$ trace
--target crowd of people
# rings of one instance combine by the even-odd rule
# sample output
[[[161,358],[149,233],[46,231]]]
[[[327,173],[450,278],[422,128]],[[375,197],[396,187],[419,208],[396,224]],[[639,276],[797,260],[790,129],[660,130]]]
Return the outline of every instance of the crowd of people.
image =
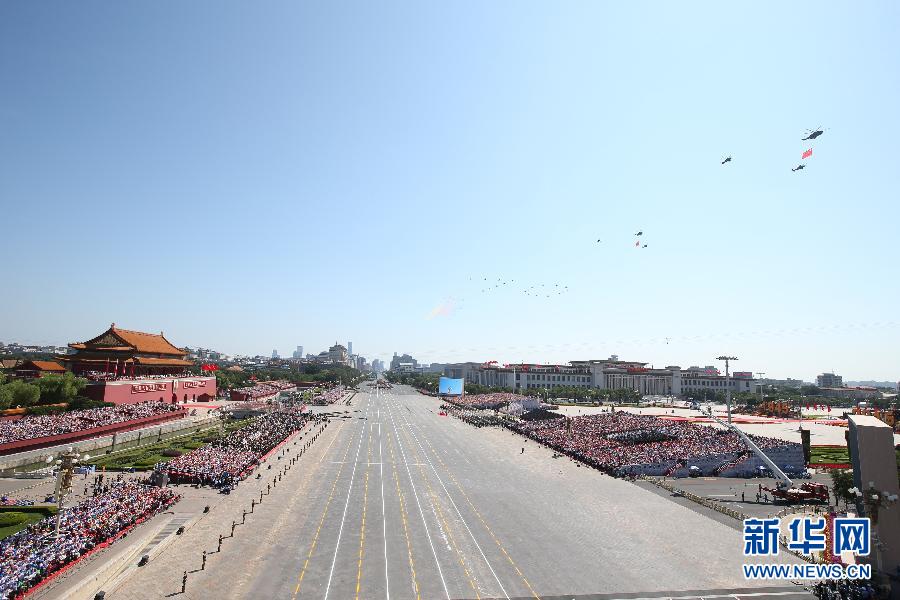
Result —
[[[334,387],[324,390],[315,394],[310,402],[311,405],[320,406],[324,406],[337,403],[346,393],[346,387],[339,385]]]
[[[34,500],[20,499],[14,499],[5,495],[0,498],[0,505],[5,506],[34,506]]]
[[[98,371],[86,371],[79,375],[91,381],[113,381],[123,379],[168,379],[177,378],[196,377],[199,375],[188,372],[184,372],[172,374],[136,374],[129,372],[122,373]]]
[[[812,590],[814,595],[820,600],[874,600],[877,596],[876,591],[870,581],[860,580],[828,580],[819,582],[814,585]]]
[[[171,489],[146,486],[131,482],[118,482],[101,495],[86,499],[62,511],[60,530],[63,534],[57,539],[55,533],[56,517],[49,517],[30,525],[17,533],[0,541],[0,599],[8,600],[32,588],[44,579],[126,528],[166,509],[180,498]]]
[[[238,394],[244,397],[248,400],[253,400],[261,398],[268,398],[278,394],[280,390],[277,388],[268,384],[256,384],[256,385],[237,388],[231,390],[232,394]]]
[[[24,440],[70,433],[142,418],[160,415],[180,410],[177,406],[160,402],[143,402],[145,403],[126,404],[108,407],[72,411],[50,415],[29,415],[13,420],[0,421],[0,444],[4,444]]]
[[[167,470],[172,482],[190,482],[219,487],[229,486],[238,480],[259,462],[260,458],[296,431],[300,430],[311,416],[294,409],[289,409],[270,413],[257,418],[251,423],[209,444],[156,466],[157,470]]]
[[[485,409],[498,409],[512,402],[523,400],[525,397],[519,394],[504,392],[456,396],[449,398],[445,398],[445,400],[457,406],[462,407]]]
[[[509,419],[504,415],[499,414],[495,411],[490,409],[462,408],[449,404],[442,404],[440,408],[446,414],[451,415],[464,421],[476,427],[501,427],[505,426]]]
[[[520,418],[525,421],[537,421],[564,418],[564,415],[558,413],[552,410],[549,410],[542,408],[525,412]]]
[[[744,455],[747,447],[738,435],[730,431],[684,422],[674,422],[647,415],[618,412],[569,418],[522,420],[508,425],[514,430],[554,449],[610,474],[619,476],[640,471],[642,467],[662,465],[685,464],[704,457],[726,455]],[[771,438],[751,436],[755,443],[763,449],[784,446],[787,442]]]

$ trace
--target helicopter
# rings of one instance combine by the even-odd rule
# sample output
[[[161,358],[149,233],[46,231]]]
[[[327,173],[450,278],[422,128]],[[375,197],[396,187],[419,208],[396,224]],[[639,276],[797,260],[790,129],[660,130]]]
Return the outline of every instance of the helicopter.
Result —
[[[791,170],[794,172],[801,170],[805,168],[805,164],[801,164]]]
[[[814,130],[807,130],[807,137],[802,138],[803,141],[808,140],[813,140],[822,135],[825,131],[820,127],[818,127]]]
[[[722,160],[721,163],[723,165],[727,163],[732,161],[732,156],[729,155]]]

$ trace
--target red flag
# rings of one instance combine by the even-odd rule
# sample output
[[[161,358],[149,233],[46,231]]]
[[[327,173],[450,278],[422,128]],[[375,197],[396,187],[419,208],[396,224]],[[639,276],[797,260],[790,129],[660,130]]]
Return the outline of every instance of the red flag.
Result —
[[[802,153],[802,159],[805,159],[811,156],[813,152],[812,148],[809,149]]]

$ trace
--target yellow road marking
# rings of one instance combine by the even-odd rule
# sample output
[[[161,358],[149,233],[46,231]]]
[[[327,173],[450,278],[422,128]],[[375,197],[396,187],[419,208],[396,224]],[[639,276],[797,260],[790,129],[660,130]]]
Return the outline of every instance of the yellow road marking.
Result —
[[[432,504],[435,508],[439,518],[444,527],[447,532],[451,545],[457,555],[458,560],[465,574],[476,597],[476,600],[480,600],[480,595],[476,584],[472,575],[466,565],[465,558],[456,543],[451,529],[446,519],[431,485],[424,470],[420,455],[416,445],[411,442],[408,432],[404,432],[410,447],[413,451],[420,473],[425,481],[428,492],[432,500]]]
[[[506,558],[525,584],[535,599],[540,600],[540,598],[500,541],[485,521],[481,514],[477,509],[468,496],[462,486],[458,482],[426,436],[423,435],[422,438],[431,450],[433,454],[442,466],[445,472],[451,479],[466,501],[490,535]]]
[[[335,479],[313,539],[302,568],[292,596],[292,600],[296,599],[309,564],[312,555],[317,545],[317,543],[323,524],[328,512],[330,504],[333,498],[336,487],[345,464],[347,455],[352,444],[347,444],[344,455],[341,459],[341,466]],[[340,431],[335,434],[340,434]]]
[[[371,463],[371,425],[369,429],[370,432],[367,449],[367,463],[365,476],[364,493],[364,501],[362,513],[362,519],[360,533],[360,543],[358,555],[358,567],[356,587],[356,600],[359,600],[361,584],[362,567],[364,555],[365,531],[367,508],[367,498],[369,474],[369,466]]]
[[[404,498],[399,483],[399,479],[396,466],[393,439],[389,432],[387,435],[393,473],[400,506],[401,517],[407,548],[412,581],[417,600],[421,600],[419,586],[415,570],[415,566],[409,534],[408,524]]]

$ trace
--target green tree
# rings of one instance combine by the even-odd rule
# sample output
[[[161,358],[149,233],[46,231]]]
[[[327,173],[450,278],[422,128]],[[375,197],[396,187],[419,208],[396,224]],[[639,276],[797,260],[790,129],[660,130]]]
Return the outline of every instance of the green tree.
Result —
[[[844,501],[845,505],[851,504],[855,502],[856,496],[848,491],[854,487],[854,483],[852,471],[846,470],[835,469],[830,472],[832,480],[832,487],[835,498]]]
[[[67,403],[72,401],[78,397],[87,384],[87,380],[76,376],[69,371],[61,375],[49,375],[39,378],[32,382],[35,386],[36,384],[40,390],[40,398],[41,404],[48,404]]]
[[[27,407],[36,404],[40,396],[40,389],[38,386],[17,380],[4,385],[0,386],[0,408],[21,407]]]

